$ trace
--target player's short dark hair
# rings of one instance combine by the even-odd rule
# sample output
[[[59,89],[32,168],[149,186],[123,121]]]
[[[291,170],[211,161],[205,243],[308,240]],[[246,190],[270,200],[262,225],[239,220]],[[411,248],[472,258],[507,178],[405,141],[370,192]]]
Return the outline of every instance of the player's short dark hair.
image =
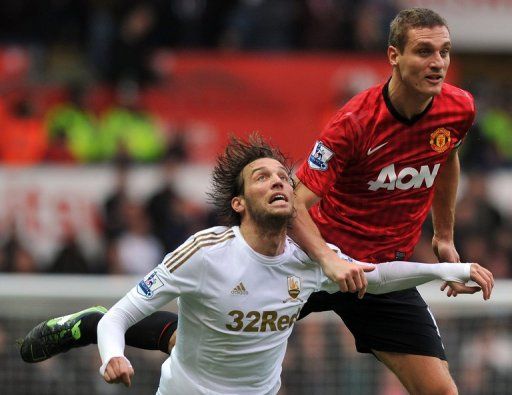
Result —
[[[427,8],[411,8],[400,11],[390,24],[390,32],[388,40],[388,45],[396,48],[401,52],[403,52],[407,43],[407,34],[410,29],[419,28],[431,28],[439,26],[444,26],[448,28],[447,21],[437,13]]]
[[[231,208],[231,202],[234,197],[242,195],[244,191],[244,182],[242,174],[243,169],[249,164],[258,159],[265,158],[270,158],[279,161],[287,170],[290,175],[292,168],[288,158],[276,147],[267,142],[262,136],[257,133],[252,133],[247,140],[233,136],[230,137],[229,142],[223,153],[218,155],[212,174],[211,191],[207,193],[209,202],[215,206],[217,213],[227,226],[241,225],[241,216]]]

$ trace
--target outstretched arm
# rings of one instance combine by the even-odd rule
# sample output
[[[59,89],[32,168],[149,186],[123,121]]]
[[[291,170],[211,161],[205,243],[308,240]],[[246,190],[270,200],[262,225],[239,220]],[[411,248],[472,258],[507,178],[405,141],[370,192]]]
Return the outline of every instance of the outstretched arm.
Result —
[[[475,263],[450,263],[428,264],[423,263],[398,261],[396,262],[388,262],[375,265],[376,269],[373,272],[365,274],[368,280],[368,293],[379,294],[411,288],[433,280],[441,280],[463,284],[470,280],[475,281],[479,286],[465,286],[472,291],[467,293],[473,293],[483,290],[483,297],[485,301],[490,298],[492,290],[493,278],[491,272]]]
[[[364,272],[368,272],[373,270],[373,266],[362,266],[351,263],[340,257],[327,245],[316,225],[307,210],[321,199],[312,192],[312,191],[299,181],[295,191],[295,206],[297,214],[292,224],[289,234],[292,239],[299,244],[302,249],[315,261],[319,263],[327,277],[337,284],[342,292],[358,292],[359,297],[362,297],[366,291],[367,285],[367,281]]]

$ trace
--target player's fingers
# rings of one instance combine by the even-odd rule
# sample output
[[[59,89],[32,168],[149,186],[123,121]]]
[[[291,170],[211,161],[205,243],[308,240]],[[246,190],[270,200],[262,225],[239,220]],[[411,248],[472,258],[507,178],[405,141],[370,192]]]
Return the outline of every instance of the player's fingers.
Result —
[[[120,378],[122,382],[126,387],[130,387],[131,383],[131,379],[129,374],[127,371],[122,373]]]
[[[490,297],[491,291],[490,284],[484,280],[483,279],[479,282],[475,282],[479,285],[482,290],[482,295],[484,300],[488,300]]]
[[[491,286],[490,279],[486,277],[484,272],[480,270],[478,270],[474,275],[472,279],[473,279],[473,281],[477,283],[482,290],[484,300],[488,300],[490,296],[491,290]],[[468,287],[469,288],[471,289],[475,287]],[[482,268],[477,268],[480,269]]]
[[[352,293],[356,292],[357,288],[353,278],[350,276],[346,279],[347,287],[348,287],[348,291]]]
[[[116,381],[117,375],[115,371],[112,363],[109,363],[106,368],[104,376],[106,381],[111,384],[115,383]]]
[[[491,272],[488,270],[484,268],[480,268],[482,269],[481,274],[482,277],[484,281],[485,281],[489,288],[489,298],[491,294],[494,287],[494,278]]]
[[[370,272],[374,270],[375,270],[375,266],[373,265],[364,265],[363,267],[363,271],[366,272]]]
[[[445,282],[441,285],[440,290],[443,291],[447,288],[448,284],[449,283]]]
[[[491,272],[485,268],[475,263],[476,264],[472,264],[472,269],[474,265],[475,270],[472,273],[471,279],[481,286],[484,292],[484,297],[490,298],[492,291],[494,287],[494,278]]]
[[[364,282],[362,276],[364,277],[363,271],[362,270],[358,270],[350,274],[353,280],[357,291],[361,289],[363,286]]]
[[[358,292],[358,298],[361,300],[366,292],[368,284],[368,281],[364,271],[362,272],[360,272],[360,277],[362,285]]]
[[[473,294],[482,290],[483,289],[477,286],[470,286],[472,287],[468,287],[469,289],[464,293]],[[484,298],[485,300],[485,297]]]
[[[483,296],[484,300],[489,300],[491,295],[492,289],[490,280],[484,277],[485,276],[480,276],[481,280],[481,281],[476,283],[482,288]]]
[[[339,280],[338,281],[338,285],[340,289],[341,292],[348,292],[348,287],[346,281],[347,280],[341,279]]]

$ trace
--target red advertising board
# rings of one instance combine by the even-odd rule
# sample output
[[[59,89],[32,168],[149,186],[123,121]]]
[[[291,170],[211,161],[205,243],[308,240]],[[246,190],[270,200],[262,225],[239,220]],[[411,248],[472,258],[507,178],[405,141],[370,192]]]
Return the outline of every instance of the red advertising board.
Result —
[[[163,53],[156,57],[155,65],[166,81],[162,86],[147,93],[145,97],[146,104],[161,116],[178,124],[191,134],[192,145],[191,154],[194,159],[210,161],[223,146],[229,134],[246,135],[255,130],[270,138],[296,160],[301,159],[310,148],[321,127],[346,97],[388,78],[390,69],[384,56],[325,55],[305,54],[250,54],[198,53]]]

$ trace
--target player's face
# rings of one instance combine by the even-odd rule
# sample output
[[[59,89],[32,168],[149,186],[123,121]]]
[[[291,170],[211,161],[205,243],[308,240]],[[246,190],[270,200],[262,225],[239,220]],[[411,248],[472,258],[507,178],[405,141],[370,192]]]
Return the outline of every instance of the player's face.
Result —
[[[393,47],[390,47],[389,53],[391,62],[397,67],[402,81],[405,85],[413,91],[425,97],[431,97],[440,94],[443,82],[446,76],[450,62],[450,52],[451,44],[449,30],[444,26],[437,26],[432,28],[409,29],[407,36],[407,42],[402,53]]]
[[[248,215],[253,219],[260,221],[268,221],[277,220],[278,223],[289,220],[293,213],[293,189],[289,175],[285,167],[278,160],[267,158],[261,158],[247,165],[244,169],[242,173],[244,181],[244,194],[241,200],[241,204]]]

